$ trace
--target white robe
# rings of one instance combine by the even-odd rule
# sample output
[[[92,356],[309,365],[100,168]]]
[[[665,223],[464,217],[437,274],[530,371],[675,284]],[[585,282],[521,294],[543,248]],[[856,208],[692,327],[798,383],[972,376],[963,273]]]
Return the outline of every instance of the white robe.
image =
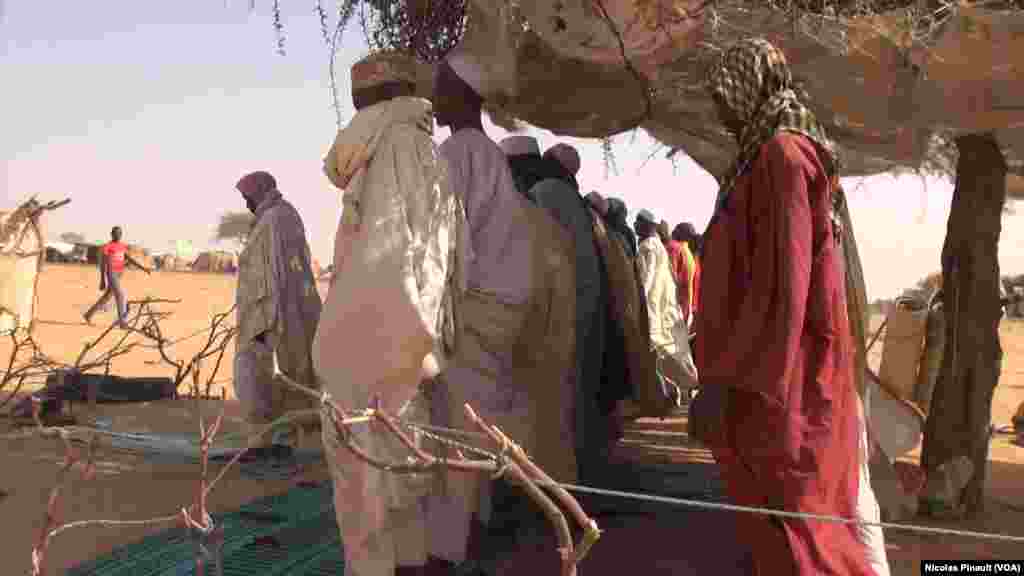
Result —
[[[454,267],[459,207],[446,182],[446,172],[431,138],[432,120],[430,103],[422,99],[398,98],[361,110],[338,136],[324,167],[333,183],[346,188],[345,209],[335,244],[336,277],[329,291],[314,343],[314,362],[324,388],[343,408],[364,409],[378,398],[381,408],[391,414],[399,413],[415,396],[429,359],[439,360],[445,314],[443,304]],[[425,525],[418,498],[428,483],[386,473],[365,465],[345,450],[330,450],[337,513],[346,553],[346,574],[360,576],[390,576],[396,564],[419,565],[425,561]],[[378,424],[355,429],[355,438],[370,453],[392,461],[407,452]],[[332,428],[324,422],[325,446],[338,447]]]
[[[575,264],[571,254],[572,238],[546,213],[517,190],[503,151],[478,129],[462,129],[451,136],[440,148],[448,166],[450,186],[465,204],[469,232],[464,269],[467,290],[459,296],[456,306],[455,352],[436,389],[434,424],[473,429],[463,416],[461,406],[469,402],[484,419],[502,429],[556,479],[572,482],[576,471],[572,434],[563,432],[567,423],[562,410],[572,402],[572,389],[563,385],[574,363],[574,284]],[[472,514],[483,511],[480,521],[487,522],[487,479],[452,474],[446,492],[430,499],[428,515],[431,528],[430,554],[457,563],[466,559]],[[559,287],[552,287],[552,274],[558,274]]]
[[[658,353],[663,373],[679,386],[685,388],[695,388],[697,384],[697,374],[689,343],[687,326],[678,303],[676,293],[676,284],[672,274],[669,256],[662,242],[656,235],[641,240],[638,247],[640,273],[645,295],[649,320],[651,343]]]

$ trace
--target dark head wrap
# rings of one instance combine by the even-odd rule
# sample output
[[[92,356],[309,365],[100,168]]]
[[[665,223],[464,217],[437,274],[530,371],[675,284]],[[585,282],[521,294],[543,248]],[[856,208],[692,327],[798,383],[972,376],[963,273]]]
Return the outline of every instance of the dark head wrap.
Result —
[[[270,192],[277,190],[277,183],[273,176],[267,172],[263,171],[257,171],[246,175],[237,182],[236,187],[245,197],[259,200],[266,196]]]
[[[609,228],[614,232],[620,236],[624,243],[628,254],[634,259],[637,255],[637,242],[635,234],[628,224],[627,219],[627,208],[625,204],[620,198],[607,198],[608,206],[608,212],[606,218]]]
[[[245,199],[247,205],[254,214],[258,207],[277,192],[277,183],[273,176],[267,172],[263,171],[257,171],[246,175],[237,182],[236,187]]]
[[[673,230],[671,235],[674,240],[682,242],[691,242],[696,240],[697,234],[695,228],[692,223],[684,222],[677,225]]]

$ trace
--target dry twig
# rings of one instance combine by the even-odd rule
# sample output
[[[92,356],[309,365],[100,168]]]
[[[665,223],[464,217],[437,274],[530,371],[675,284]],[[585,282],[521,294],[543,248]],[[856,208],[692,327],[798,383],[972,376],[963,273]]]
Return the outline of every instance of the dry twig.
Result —
[[[400,426],[398,420],[380,411],[347,412],[324,395],[279,374],[280,381],[322,401],[320,410],[325,411],[347,450],[368,465],[396,474],[434,473],[447,469],[468,473],[482,473],[504,478],[521,486],[544,512],[556,531],[563,576],[574,576],[577,565],[600,535],[596,523],[584,513],[578,502],[533,463],[524,451],[496,427],[484,422],[467,404],[465,408],[469,419],[500,449],[497,455],[476,449],[472,451],[490,455],[487,459],[469,459],[459,453],[453,458],[435,456],[420,448]],[[205,345],[188,361],[175,360],[169,349],[175,344],[163,335],[159,322],[170,314],[154,309],[154,305],[172,301],[148,299],[133,303],[133,311],[121,336],[112,340],[106,351],[89,358],[113,333],[114,326],[107,328],[96,339],[85,344],[72,369],[83,371],[109,366],[112,360],[139,347],[140,342],[127,340],[131,334],[138,334],[153,342],[162,362],[175,368],[175,386],[191,375],[193,392],[198,396],[203,362],[206,358],[216,358],[213,370],[207,379],[207,394],[236,328],[224,323],[234,310],[213,317]],[[53,536],[69,528],[90,525],[116,526],[166,522],[171,516],[145,521],[82,521],[58,526],[61,494],[68,481],[68,472],[82,459],[75,445],[86,445],[86,479],[94,473],[92,458],[100,431],[86,427],[45,427],[41,418],[41,399],[33,398],[33,415],[37,431],[41,436],[61,438],[66,458],[48,502],[44,525],[32,553],[34,575],[42,574],[48,545]],[[203,573],[208,552],[205,545],[214,528],[207,506],[208,496],[226,473],[259,438],[271,430],[269,425],[248,439],[247,447],[237,453],[212,481],[208,481],[209,451],[225,417],[222,405],[221,413],[212,425],[207,427],[200,416],[200,474],[195,500],[176,515],[188,529],[199,532],[201,554],[197,554],[197,574]],[[377,420],[408,449],[412,456],[411,461],[387,462],[370,455],[355,442],[349,429],[352,424]],[[29,336],[24,336],[17,350],[31,350],[30,362],[15,368],[16,356],[12,356],[4,382],[25,379],[31,374],[59,366],[42,355]],[[564,510],[585,530],[582,540],[574,544]]]
[[[32,576],[40,576],[44,573],[47,550],[51,535],[58,525],[60,517],[60,508],[62,490],[69,484],[69,473],[75,465],[81,461],[81,455],[72,442],[71,436],[61,429],[57,428],[46,428],[43,424],[41,418],[41,401],[33,398],[33,417],[41,434],[45,436],[56,437],[61,440],[64,451],[64,462],[58,474],[57,482],[51,490],[44,518],[44,524],[32,551]],[[86,454],[82,476],[87,481],[95,475],[94,452],[96,435],[92,435],[86,445]]]
[[[391,473],[406,474],[437,472],[442,468],[468,473],[486,473],[520,485],[542,510],[554,527],[559,543],[558,551],[561,557],[562,576],[575,576],[577,564],[584,558],[593,544],[601,535],[595,520],[588,517],[574,497],[562,488],[529,459],[525,451],[496,427],[487,423],[475,413],[467,403],[464,407],[468,418],[498,446],[500,453],[488,460],[470,460],[459,454],[456,458],[438,458],[419,448],[407,434],[399,428],[394,418],[376,409],[366,411],[360,420],[364,421],[366,416],[379,421],[410,451],[414,461],[400,464],[385,462],[371,456],[354,441],[348,427],[352,422],[344,417],[345,412],[325,395],[319,395],[322,404],[345,447],[365,463]],[[547,488],[568,511],[578,526],[584,529],[584,534],[578,546],[573,543],[567,520],[562,510],[540,486]],[[310,396],[317,397],[319,393],[295,382],[282,373],[279,378],[289,386]]]

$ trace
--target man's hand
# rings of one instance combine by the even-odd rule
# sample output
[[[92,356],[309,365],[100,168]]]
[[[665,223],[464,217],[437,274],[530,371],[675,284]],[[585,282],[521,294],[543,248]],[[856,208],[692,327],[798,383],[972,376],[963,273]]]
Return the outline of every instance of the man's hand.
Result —
[[[691,400],[688,418],[688,433],[690,437],[709,447],[719,444],[723,439],[728,401],[729,391],[721,386],[712,385],[700,388],[696,397]]]
[[[102,291],[106,291],[106,283],[102,281],[101,281],[99,285],[99,291],[104,292]]]

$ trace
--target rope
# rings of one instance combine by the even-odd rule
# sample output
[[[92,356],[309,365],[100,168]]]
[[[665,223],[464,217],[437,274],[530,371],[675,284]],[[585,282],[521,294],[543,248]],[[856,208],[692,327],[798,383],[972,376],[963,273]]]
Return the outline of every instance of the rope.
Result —
[[[173,515],[147,519],[131,520],[114,520],[104,519],[75,521],[66,523],[54,529],[50,532],[49,537],[52,538],[67,530],[93,526],[102,527],[150,526],[177,522],[181,520],[180,512]]]
[[[578,485],[561,483],[557,485],[571,492],[585,493],[685,507],[780,517],[805,519],[844,524],[855,524],[865,526],[874,526],[887,529],[938,535],[957,536],[971,538],[1020,543],[1024,543],[1024,536],[1020,536],[947,528],[941,528],[918,525],[866,521],[859,519],[779,510],[775,509],[720,503],[603,489]],[[549,486],[552,484],[538,483],[542,486]]]
[[[859,519],[817,514],[787,511],[761,507],[756,507],[663,496],[633,492],[613,490],[573,484],[561,483],[556,484],[539,482],[538,485],[549,488],[556,485],[571,492],[596,495],[690,508],[752,514],[788,518],[793,518],[852,525],[873,526],[885,529],[936,535],[953,536],[986,540],[1020,543],[1024,543],[1024,536],[1019,536],[996,533],[883,522],[872,522]],[[85,520],[64,524],[52,531],[51,537],[69,529],[90,526],[108,527],[153,525],[180,521],[181,513],[173,515],[143,520]]]
[[[859,519],[722,503],[605,489],[587,486],[561,483],[539,482],[538,485],[549,488],[557,486],[569,491],[692,508],[788,518],[796,518],[843,524],[853,524],[926,534],[953,536],[986,540],[1024,543],[1024,537],[1004,534],[916,525],[866,521]],[[512,449],[511,443],[505,443],[499,454],[493,454],[485,450],[442,436],[438,432],[460,434],[465,432],[456,429],[434,426],[429,427],[396,419],[399,424],[422,434],[427,437],[464,451],[478,454],[499,464],[499,477],[507,465],[507,452]],[[289,386],[320,400],[320,409],[290,412],[268,424],[255,434],[248,437],[249,443],[260,438],[275,427],[306,414],[331,408],[330,395],[324,391],[315,391],[285,378]],[[73,528],[89,526],[99,526],[106,527],[152,525],[172,522],[182,519],[180,514],[144,520],[85,520],[64,524],[51,531],[48,538]],[[242,456],[247,450],[240,450],[220,471],[204,490],[203,497],[207,496],[228,471]],[[339,422],[346,425],[370,421],[374,417],[373,410],[365,410],[344,418]],[[51,428],[64,436],[76,428]],[[93,433],[110,435],[115,433],[98,429],[83,428]]]

